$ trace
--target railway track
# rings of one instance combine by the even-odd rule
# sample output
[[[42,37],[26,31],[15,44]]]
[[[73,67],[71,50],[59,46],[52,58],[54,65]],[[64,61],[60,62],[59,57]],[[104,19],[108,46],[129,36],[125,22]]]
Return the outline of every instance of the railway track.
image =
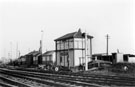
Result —
[[[27,72],[27,76],[26,74],[19,73],[21,74],[15,73],[13,74],[12,72],[8,73],[4,72],[4,74],[6,74],[14,76],[14,77],[18,77],[31,80],[34,81],[45,84],[58,87],[72,87],[77,86],[81,86],[85,87],[83,86],[88,87],[100,87],[102,86],[98,86],[91,84],[81,82],[69,80],[64,80],[59,78],[58,80],[55,76],[55,78],[53,77],[44,77],[40,76],[40,77],[36,75],[37,76],[31,75],[30,76]]]
[[[0,87],[17,87],[17,86],[9,84],[8,83],[0,82]]]
[[[83,74],[82,72],[80,73],[64,72],[57,72],[43,71],[34,70],[26,69],[18,69],[16,70],[26,71],[33,72],[37,73],[36,72],[40,73],[44,73],[48,74],[46,73],[51,74],[57,75],[55,74],[59,75],[63,75],[76,76],[89,77],[94,77],[103,78],[103,77],[107,79],[114,79],[125,80],[129,79],[130,80],[135,80],[135,78],[124,76],[126,77],[115,75],[102,75],[91,73],[93,74],[87,73],[89,74]]]
[[[33,72],[35,71],[32,71],[28,73],[33,73],[39,75],[46,75],[56,77],[56,76],[60,77],[58,76],[62,76],[64,77],[62,78],[67,77],[66,79],[70,79],[69,78],[73,80],[77,80],[81,81],[82,79],[83,82],[94,83],[103,85],[107,85],[112,86],[110,85],[114,85],[118,86],[116,85],[121,86],[135,86],[135,78],[125,77],[120,76],[116,76],[112,75],[113,76],[104,75],[90,74],[75,73],[54,73],[52,72],[51,74],[46,72],[42,73],[35,73],[38,71]]]
[[[77,86],[81,86],[94,87],[109,86],[135,86],[135,79],[133,78],[127,78],[127,79],[123,77],[123,78],[118,77],[114,76],[108,76],[100,75],[102,76],[90,75],[86,75],[76,74],[64,75],[51,73],[50,75],[50,73],[46,73],[32,72],[25,71],[13,70],[3,69],[2,68],[1,73],[8,74],[13,76],[27,79],[32,80],[42,83],[44,83],[50,85],[62,87]],[[6,73],[7,71],[11,73]]]
[[[8,78],[8,77],[4,75],[0,75],[0,86],[5,87],[32,87],[30,85],[22,83],[16,80],[14,80],[10,78]]]
[[[1,69],[1,73],[7,74],[12,76],[22,78],[27,79],[41,83],[53,86],[60,87],[72,87],[76,86],[87,87],[103,87],[100,85],[89,83],[79,81],[75,81],[70,79],[64,78],[60,76],[59,77],[57,76],[53,77],[55,76],[40,75],[42,74],[38,75],[35,75],[38,73],[33,74],[35,73],[26,72],[26,71],[10,70],[6,69]]]

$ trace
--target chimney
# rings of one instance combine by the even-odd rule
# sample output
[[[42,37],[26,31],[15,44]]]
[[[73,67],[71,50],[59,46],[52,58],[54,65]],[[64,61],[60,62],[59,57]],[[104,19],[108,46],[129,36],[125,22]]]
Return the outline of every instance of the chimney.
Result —
[[[78,32],[82,33],[81,32],[81,28],[79,28]]]

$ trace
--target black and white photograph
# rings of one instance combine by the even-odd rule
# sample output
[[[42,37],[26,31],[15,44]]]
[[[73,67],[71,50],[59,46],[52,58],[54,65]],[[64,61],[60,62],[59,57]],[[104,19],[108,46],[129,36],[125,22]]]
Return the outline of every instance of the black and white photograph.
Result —
[[[0,87],[135,87],[135,0],[0,0]]]

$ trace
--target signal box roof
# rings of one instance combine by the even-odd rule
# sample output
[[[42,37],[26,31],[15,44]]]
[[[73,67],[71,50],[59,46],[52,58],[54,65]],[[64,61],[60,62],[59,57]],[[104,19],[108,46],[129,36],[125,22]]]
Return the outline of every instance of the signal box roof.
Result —
[[[85,38],[85,33],[83,33],[82,34],[81,29],[79,29],[78,32],[74,32],[66,34],[54,40],[57,41],[64,40],[72,38]],[[93,38],[93,36],[87,35],[89,39],[90,37],[90,39]]]

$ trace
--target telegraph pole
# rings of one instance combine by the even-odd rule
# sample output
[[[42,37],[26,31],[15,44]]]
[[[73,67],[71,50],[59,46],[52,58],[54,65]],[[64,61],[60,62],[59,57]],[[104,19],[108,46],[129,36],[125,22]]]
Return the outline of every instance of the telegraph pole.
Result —
[[[88,65],[87,58],[87,32],[85,30],[85,71],[89,70],[88,69]]]
[[[12,60],[12,42],[10,42],[10,51],[11,49],[10,53],[11,51],[10,57]]]
[[[16,44],[16,58],[18,58],[18,41]]]
[[[108,57],[108,43],[109,35],[108,34],[106,36],[107,44],[106,53]]]
[[[20,57],[21,53],[19,49],[19,53],[18,57]]]
[[[41,45],[40,43],[41,47],[41,53],[42,55],[42,51],[43,43],[43,33],[44,33],[42,29],[41,32]]]
[[[8,52],[8,59],[10,59],[10,52]]]

